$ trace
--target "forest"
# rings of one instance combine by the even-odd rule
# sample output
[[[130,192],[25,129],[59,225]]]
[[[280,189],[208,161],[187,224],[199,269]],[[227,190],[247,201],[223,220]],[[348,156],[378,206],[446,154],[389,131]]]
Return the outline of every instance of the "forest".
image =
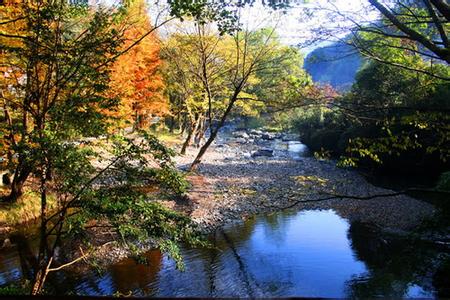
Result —
[[[128,0],[0,0],[0,295],[48,295],[160,297],[224,297],[429,298],[450,297],[450,113],[450,6],[447,1],[427,0],[292,1]]]

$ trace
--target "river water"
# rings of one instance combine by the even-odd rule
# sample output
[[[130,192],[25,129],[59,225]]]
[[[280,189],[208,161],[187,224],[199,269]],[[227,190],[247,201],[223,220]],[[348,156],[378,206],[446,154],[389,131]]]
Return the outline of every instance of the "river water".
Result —
[[[49,283],[57,294],[75,293],[81,295],[95,295],[132,294],[137,296],[180,297],[192,296],[199,297],[284,297],[289,296],[312,297],[436,297],[436,292],[432,282],[433,268],[440,251],[428,245],[400,238],[381,235],[368,225],[359,223],[350,223],[331,210],[312,210],[308,211],[288,211],[256,216],[240,223],[232,224],[215,232],[210,238],[213,249],[182,249],[185,266],[185,271],[178,270],[173,260],[156,250],[145,253],[146,263],[139,263],[130,257],[101,271],[92,269],[83,272],[63,271],[49,278]],[[16,281],[26,276],[30,272],[27,259],[33,251],[33,242],[16,238],[17,242],[11,247],[0,249],[0,286]],[[273,145],[276,151],[286,151],[296,160],[307,154],[307,148],[299,142],[288,142]]]
[[[50,280],[58,295],[72,291],[80,295],[110,295],[118,293],[142,296],[257,297],[301,296],[308,297],[434,297],[435,293],[430,276],[429,268],[438,253],[426,246],[395,239],[382,238],[365,224],[351,224],[331,210],[313,211],[285,212],[262,216],[256,216],[242,223],[231,225],[215,233],[210,239],[215,249],[182,249],[186,271],[177,270],[173,261],[156,250],[146,253],[147,263],[139,264],[133,259],[126,259],[100,272],[93,270],[79,274],[75,272],[61,272]],[[0,285],[19,279],[24,271],[17,247],[0,251]]]

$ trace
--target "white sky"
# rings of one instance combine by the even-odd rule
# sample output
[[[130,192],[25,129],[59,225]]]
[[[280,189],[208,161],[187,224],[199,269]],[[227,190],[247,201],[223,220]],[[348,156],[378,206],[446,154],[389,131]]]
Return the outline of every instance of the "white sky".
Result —
[[[257,25],[262,24],[262,27],[269,25],[276,26],[277,32],[283,42],[290,45],[300,45],[304,54],[321,45],[327,44],[326,40],[307,47],[306,44],[315,40],[317,37],[316,31],[320,29],[325,30],[333,31],[338,38],[348,34],[348,30],[342,29],[353,26],[350,19],[361,23],[373,21],[378,18],[378,13],[372,9],[367,0],[313,0],[306,4],[300,4],[287,10],[285,13],[274,11],[261,5],[256,5],[250,9],[246,9],[243,16],[243,22],[249,24],[250,28]]]
[[[359,23],[370,22],[377,18],[378,14],[371,8],[367,0],[309,0],[295,5],[284,12],[280,11],[275,11],[260,4],[256,4],[252,7],[247,7],[241,11],[241,22],[250,29],[255,29],[265,27],[276,27],[276,30],[282,42],[289,45],[299,45],[305,54],[317,47],[325,45],[331,41],[320,41],[308,46],[317,36],[316,31],[319,30],[334,31],[335,35],[334,39],[345,36],[349,31],[341,29],[352,25],[351,19]],[[165,9],[167,13],[167,6],[164,0],[147,0],[152,20],[154,23],[157,18],[161,21],[163,17],[159,13]],[[170,30],[180,22],[173,22],[159,30],[163,34],[172,31]],[[97,0],[100,2],[111,4],[118,0]]]

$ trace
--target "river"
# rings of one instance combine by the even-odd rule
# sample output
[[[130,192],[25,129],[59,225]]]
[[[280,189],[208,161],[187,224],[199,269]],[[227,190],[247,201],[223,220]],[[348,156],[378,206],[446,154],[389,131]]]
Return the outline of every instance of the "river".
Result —
[[[431,280],[429,267],[438,254],[437,250],[422,244],[406,242],[397,238],[382,238],[368,226],[363,224],[351,224],[331,210],[313,210],[296,212],[281,212],[276,214],[256,216],[244,222],[228,226],[210,237],[215,249],[182,249],[186,271],[177,270],[173,261],[156,250],[146,253],[147,263],[142,265],[130,258],[110,266],[102,272],[93,270],[79,274],[75,272],[61,272],[50,280],[58,295],[72,291],[80,295],[110,295],[120,293],[142,296],[255,297],[274,297],[291,296],[316,297],[435,297],[435,291]],[[17,246],[0,252],[0,285],[22,278],[24,272]]]

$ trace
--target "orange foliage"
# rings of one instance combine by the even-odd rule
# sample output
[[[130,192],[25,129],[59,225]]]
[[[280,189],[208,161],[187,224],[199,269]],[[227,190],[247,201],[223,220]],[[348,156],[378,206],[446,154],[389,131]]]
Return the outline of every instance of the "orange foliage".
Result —
[[[19,48],[23,47],[23,39],[19,37],[25,37],[27,33],[26,29],[25,14],[20,0],[0,0],[0,31],[3,35],[0,35],[0,45],[5,47],[3,50],[0,46],[0,108],[2,123],[0,123],[0,157],[6,155],[12,155],[10,149],[13,141],[20,138],[4,128],[12,125],[11,112],[10,105],[15,103],[16,97],[14,91],[23,79],[25,72],[25,66],[23,62],[17,59],[7,51],[5,51],[6,46],[11,48]]]
[[[161,64],[160,53],[160,47],[155,33],[153,32],[124,54],[119,56],[112,69],[111,96],[117,97],[121,100],[119,110],[112,114],[120,119],[132,122],[136,128],[141,128],[149,124],[151,118],[157,116],[162,116],[169,113],[168,104],[167,100],[163,95],[163,91],[164,85],[162,77],[159,73],[159,68]],[[126,49],[136,41],[151,30],[150,20],[148,15],[147,8],[143,0],[134,0],[129,9],[129,26],[125,32],[126,43],[122,49]]]

